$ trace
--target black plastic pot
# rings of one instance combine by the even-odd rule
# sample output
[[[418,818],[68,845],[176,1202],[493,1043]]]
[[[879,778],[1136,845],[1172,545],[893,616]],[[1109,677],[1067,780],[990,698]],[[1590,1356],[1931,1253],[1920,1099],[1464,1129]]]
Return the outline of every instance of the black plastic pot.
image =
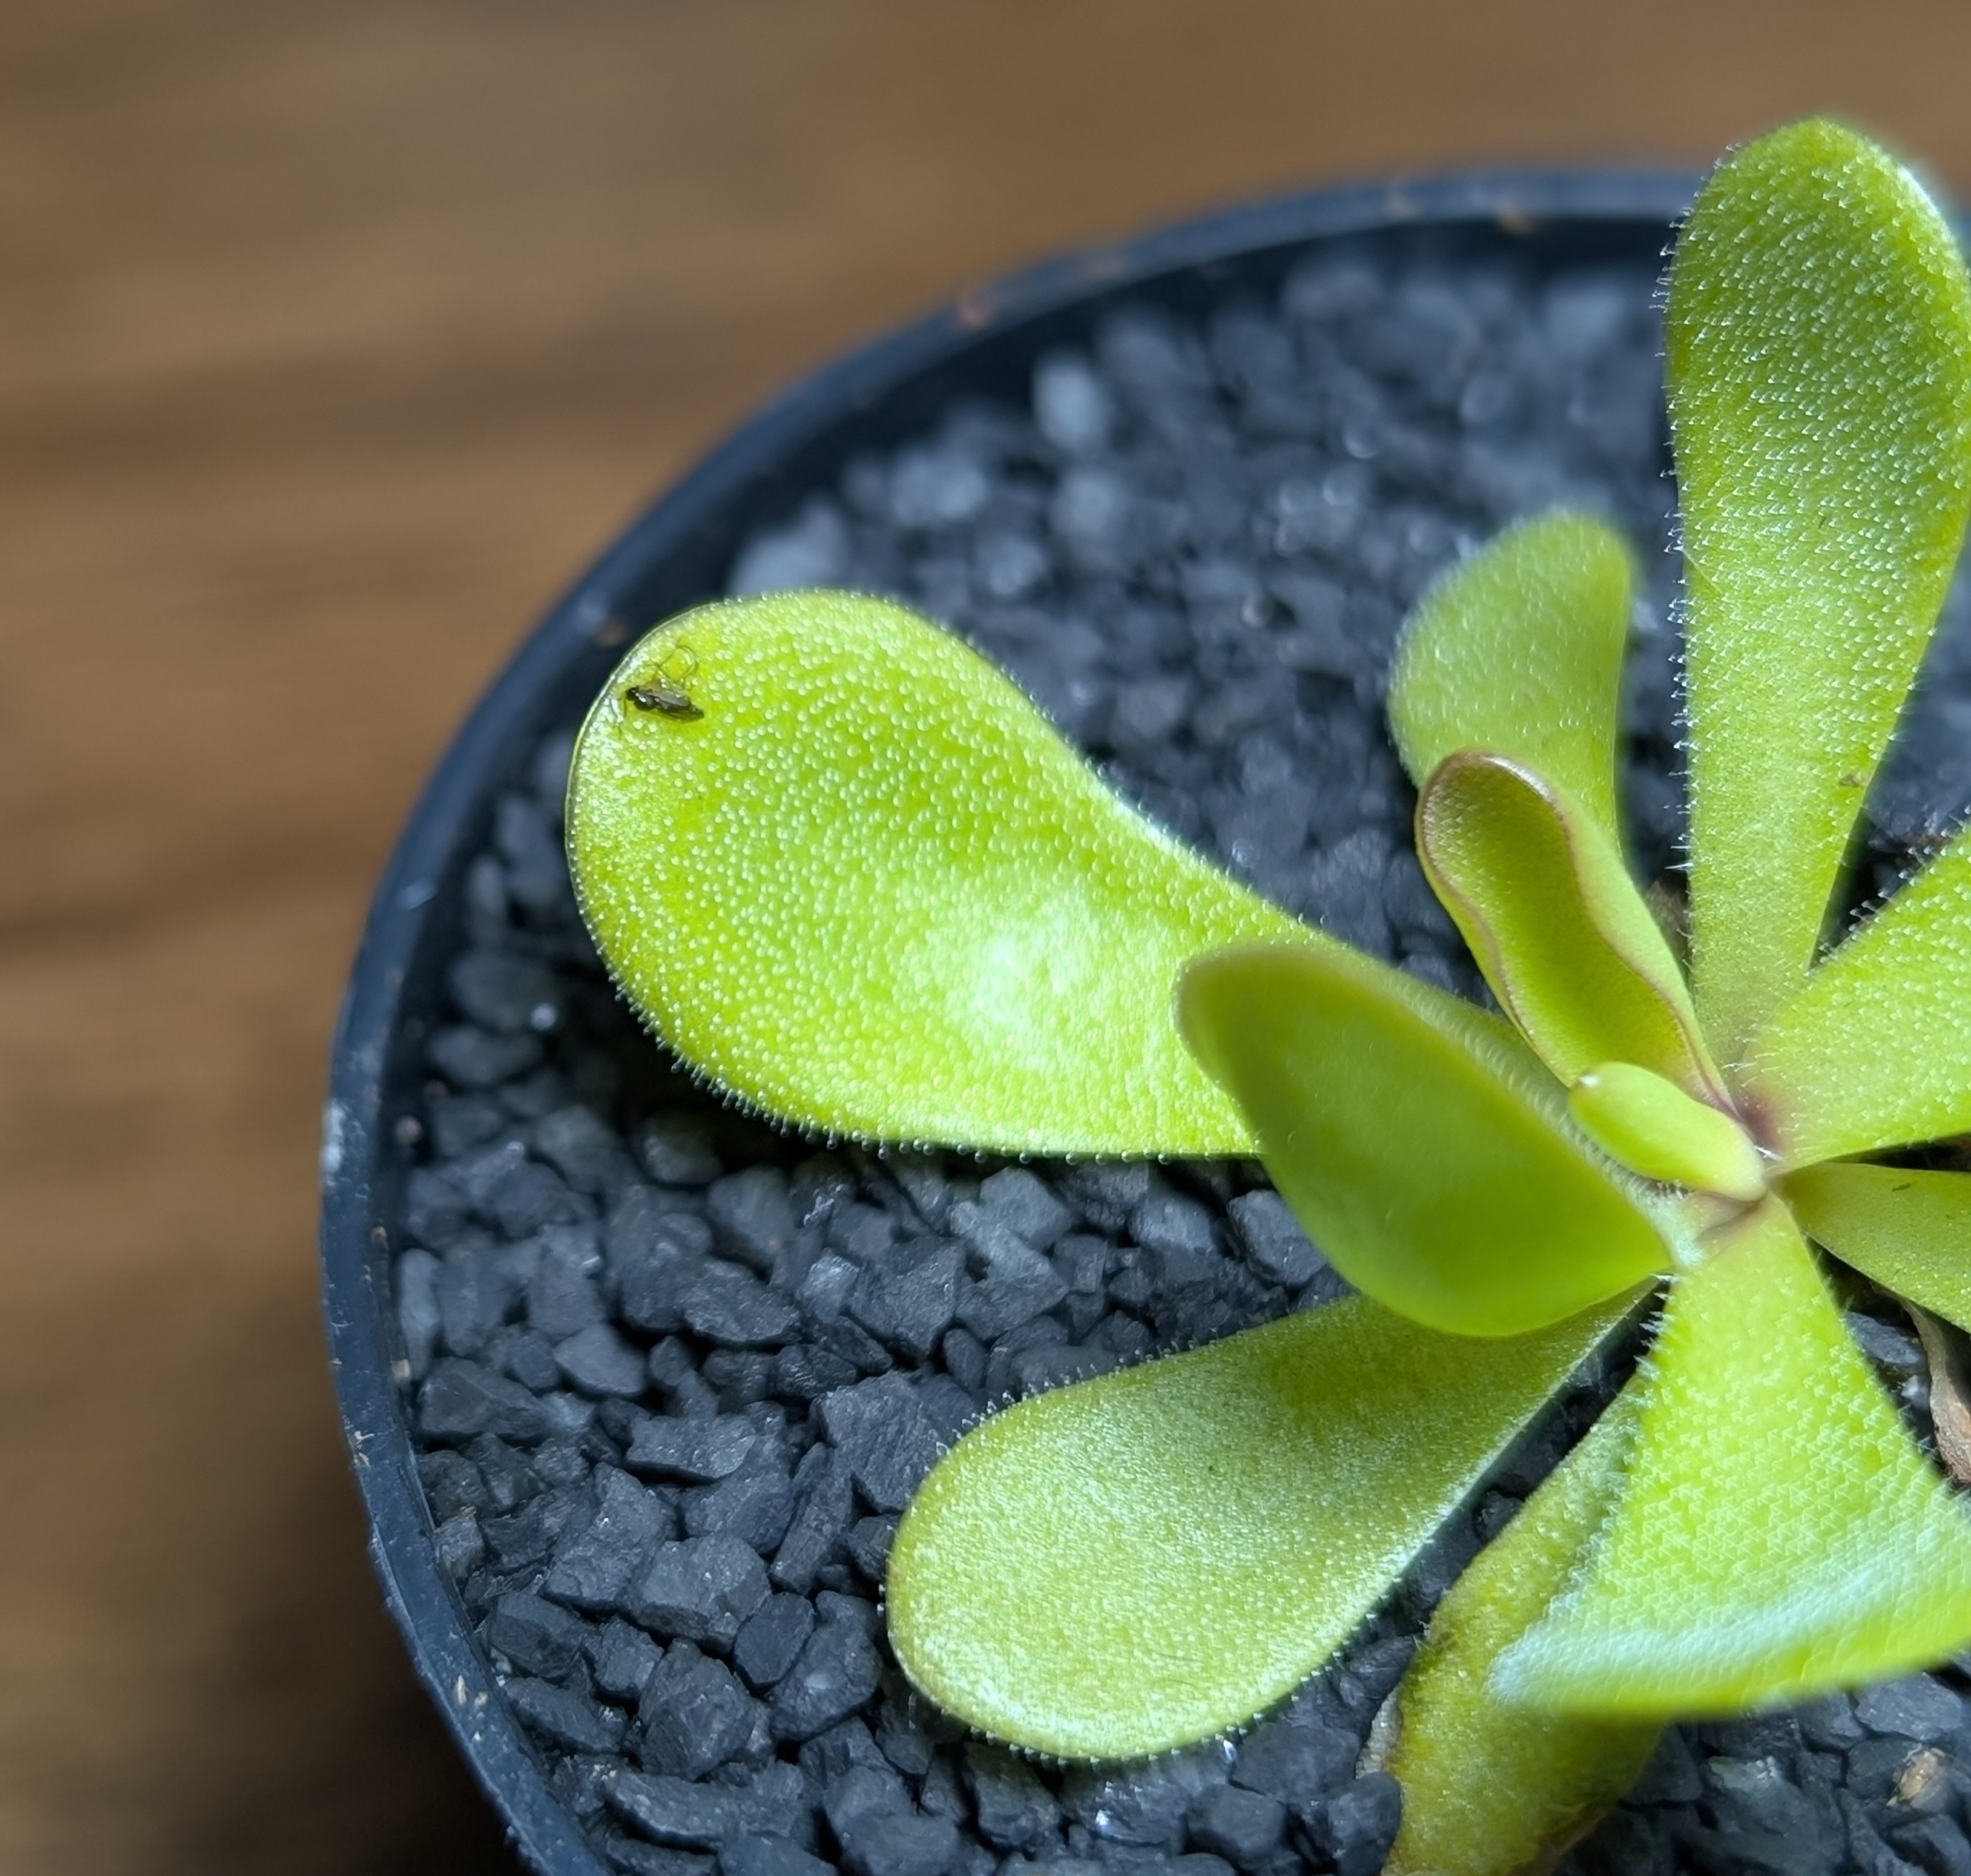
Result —
[[[1540,265],[1654,260],[1693,190],[1689,178],[1656,174],[1494,175],[1329,191],[1234,210],[1044,266],[974,294],[821,371],[752,419],[632,526],[578,581],[519,651],[459,731],[415,809],[374,899],[336,1031],[322,1154],[324,1293],[333,1368],[355,1470],[368,1511],[373,1557],[419,1673],[528,1861],[550,1876],[606,1876],[575,1822],[552,1797],[541,1766],[510,1713],[432,1547],[431,1523],[415,1470],[388,1269],[407,1161],[395,1125],[415,1104],[425,1021],[438,1008],[441,971],[458,940],[461,873],[487,828],[494,800],[549,727],[574,720],[634,633],[678,609],[718,594],[735,551],[754,528],[782,518],[856,454],[917,433],[959,395],[1021,396],[1036,358],[1051,347],[1079,340],[1120,299],[1196,312],[1237,293],[1264,294],[1321,244],[1434,230],[1454,252],[1477,259],[1509,252]]]

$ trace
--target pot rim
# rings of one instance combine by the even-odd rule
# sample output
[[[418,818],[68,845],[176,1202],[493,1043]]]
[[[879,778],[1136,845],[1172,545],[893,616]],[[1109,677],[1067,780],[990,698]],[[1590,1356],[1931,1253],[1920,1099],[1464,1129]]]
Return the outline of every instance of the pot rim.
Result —
[[[395,1177],[384,1116],[418,1034],[405,1008],[432,986],[433,960],[448,936],[449,888],[484,822],[491,789],[554,715],[594,689],[630,634],[618,612],[653,570],[702,546],[713,519],[754,493],[753,521],[778,513],[808,487],[801,460],[840,428],[918,390],[944,401],[950,373],[999,334],[1044,340],[1047,327],[1123,296],[1174,297],[1188,282],[1220,300],[1235,269],[1282,272],[1309,243],[1404,229],[1504,233],[1670,230],[1693,198],[1699,179],[1686,171],[1591,169],[1490,171],[1325,189],[1224,209],[1050,260],[977,288],[825,364],[757,409],[643,512],[576,579],[503,666],[446,747],[412,808],[372,900],[334,1031],[321,1153],[322,1292],[331,1373],[369,1527],[370,1555],[418,1674],[525,1860],[551,1876],[609,1876],[574,1818],[550,1793],[546,1774],[498,1691],[453,1586],[438,1568],[409,1437],[389,1288],[390,1233],[381,1221]]]

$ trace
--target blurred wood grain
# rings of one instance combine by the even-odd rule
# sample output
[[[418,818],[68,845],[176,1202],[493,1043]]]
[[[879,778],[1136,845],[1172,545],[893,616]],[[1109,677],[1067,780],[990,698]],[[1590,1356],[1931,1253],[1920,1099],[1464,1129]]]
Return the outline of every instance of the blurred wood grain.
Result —
[[[1500,160],[1705,161],[1728,141],[1806,109],[1837,109],[1959,181],[1971,181],[1971,9],[1907,0],[1582,8],[1563,0],[1389,0],[1374,8],[1278,0],[22,0],[0,12],[0,1870],[41,1872],[436,1872],[511,1868],[496,1829],[412,1684],[369,1570],[323,1366],[312,1268],[312,1164],[325,1041],[371,877],[447,731],[542,604],[636,507],[763,394],[833,349],[994,272],[1062,246],[1253,194],[1327,180]]]

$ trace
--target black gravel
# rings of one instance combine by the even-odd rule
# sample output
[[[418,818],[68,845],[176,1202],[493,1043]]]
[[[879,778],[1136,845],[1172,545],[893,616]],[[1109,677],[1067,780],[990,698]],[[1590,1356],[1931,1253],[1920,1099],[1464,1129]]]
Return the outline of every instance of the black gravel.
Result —
[[[403,1367],[438,1554],[555,1789],[614,1869],[672,1876],[981,1876],[1026,1869],[1373,1876],[1400,1816],[1395,1782],[1360,1767],[1367,1731],[1438,1594],[1590,1419],[1611,1376],[1573,1396],[1443,1536],[1343,1659],[1246,1734],[1141,1766],[1057,1769],[963,1735],[911,1694],[886,1649],[878,1607],[894,1517],[937,1454],[992,1404],[1330,1300],[1344,1287],[1252,1164],[1005,1165],[958,1155],[826,1151],[711,1103],[644,1037],[609,990],[575,914],[559,841],[565,731],[503,792],[464,883],[445,1018],[424,1041],[431,1080],[396,1129],[409,1161],[396,1269]],[[1127,310],[1037,366],[1028,405],[966,407],[907,448],[858,460],[738,557],[733,591],[831,582],[894,594],[954,625],[1008,667],[1122,792],[1280,902],[1425,979],[1476,996],[1481,986],[1410,851],[1410,795],[1382,727],[1383,681],[1398,623],[1432,575],[1516,517],[1565,502],[1612,516],[1640,546],[1644,572],[1627,705],[1628,800],[1637,863],[1673,897],[1681,809],[1673,732],[1671,492],[1664,477],[1653,276],[1634,267],[1539,275],[1449,260],[1407,239],[1307,262],[1271,305],[1230,304],[1201,324]],[[1672,1731],[1639,1790],[1571,1859],[1573,1875],[1971,1876],[1966,1678],[1955,1668],[1792,1712]],[[1881,785],[1857,900],[1885,891],[1971,801],[1971,633],[1955,626]],[[1921,1362],[1892,1307],[1857,1290],[1863,1343],[1921,1422]]]

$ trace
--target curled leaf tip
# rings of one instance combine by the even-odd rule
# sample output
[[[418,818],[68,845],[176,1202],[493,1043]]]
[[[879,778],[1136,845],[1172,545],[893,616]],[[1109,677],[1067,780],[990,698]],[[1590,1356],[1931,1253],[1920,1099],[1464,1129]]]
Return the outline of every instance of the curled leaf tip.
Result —
[[[1471,748],[1453,753],[1436,767],[1420,791],[1416,813],[1417,848],[1433,888],[1468,940],[1488,982],[1535,1049],[1563,1083],[1571,1083],[1600,1060],[1637,1062],[1698,1095],[1715,1094],[1720,1086],[1677,962],[1613,840],[1566,791],[1523,762],[1497,751]]]

